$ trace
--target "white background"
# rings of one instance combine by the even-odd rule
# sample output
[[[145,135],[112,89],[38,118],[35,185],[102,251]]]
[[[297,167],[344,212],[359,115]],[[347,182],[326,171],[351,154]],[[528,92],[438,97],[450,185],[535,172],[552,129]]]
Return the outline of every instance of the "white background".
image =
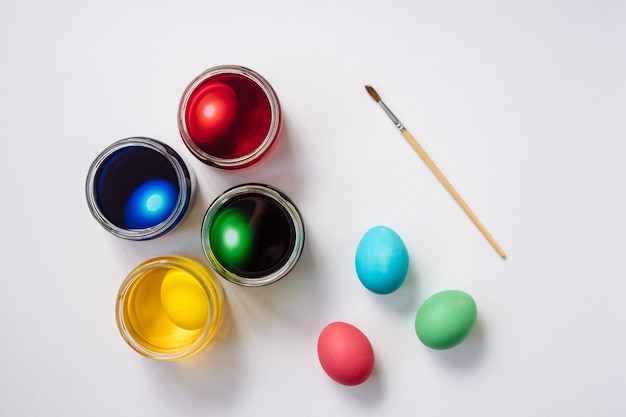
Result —
[[[618,416],[626,414],[624,391],[626,384],[626,183],[626,3],[622,1],[410,1],[406,0],[224,1],[111,0],[106,2],[5,0],[0,6],[0,164],[2,289],[0,293],[0,414],[4,416],[381,416]],[[123,342],[116,328],[113,307],[119,284],[135,265],[154,256],[178,254],[202,260],[198,226],[209,203],[226,188],[247,181],[265,182],[283,190],[301,210],[307,227],[307,247],[296,269],[284,280],[267,288],[247,289],[224,283],[229,305],[228,317],[215,343],[198,356],[182,362],[162,363],[140,357]],[[286,137],[276,156],[260,169],[239,174],[216,171],[196,161],[183,145],[176,126],[177,101],[188,82],[204,69],[221,64],[242,64],[263,74],[278,92],[286,117]],[[137,135],[153,137],[170,144],[189,160],[200,182],[195,206],[180,229],[150,242],[127,242],[107,234],[88,213],[83,187],[89,164],[101,150],[117,139]],[[466,342],[451,351],[431,351],[419,342],[413,328],[415,313],[425,298],[443,289],[461,289],[473,295],[479,310],[478,324]],[[405,285],[392,295],[378,297],[361,286],[354,269],[354,253],[362,233],[378,223],[390,226],[402,236],[410,253],[410,271]],[[344,388],[323,373],[315,353],[318,334],[327,323],[339,320],[354,324],[369,337],[376,355],[375,373],[364,385]],[[508,254],[508,261],[500,259],[364,90],[371,83],[429,153]]]

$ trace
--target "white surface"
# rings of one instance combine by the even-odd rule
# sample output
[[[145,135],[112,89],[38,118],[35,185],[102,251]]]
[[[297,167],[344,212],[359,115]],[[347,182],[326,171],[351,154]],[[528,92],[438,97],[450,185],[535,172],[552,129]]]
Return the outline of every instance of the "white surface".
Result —
[[[0,414],[8,416],[235,416],[266,415],[573,416],[624,416],[623,388],[626,384],[626,309],[624,305],[626,258],[626,140],[626,4],[622,1],[389,1],[321,0],[307,4],[294,1],[111,1],[99,5],[81,1],[4,1],[0,7],[0,136],[2,141],[0,230],[3,289],[0,293]],[[209,202],[227,187],[252,180],[269,183],[285,191],[302,211],[308,231],[306,251],[294,272],[280,283],[257,290],[225,285],[230,307],[229,317],[215,345],[190,361],[163,364],[140,357],[124,344],[115,327],[113,305],[120,282],[135,265],[151,257],[176,253],[201,259],[198,225]],[[277,156],[262,168],[245,174],[220,173],[196,162],[181,143],[176,124],[177,101],[189,80],[208,67],[223,64],[243,64],[263,74],[276,89],[286,114],[286,136]],[[189,159],[201,185],[193,212],[176,232],[151,242],[126,242],[108,235],[88,213],[83,190],[88,164],[113,140],[135,135],[155,137],[169,143]],[[434,292],[454,287],[473,294],[479,309],[479,321],[469,340],[454,350],[438,352],[423,347],[413,332],[413,320],[420,303]],[[407,283],[397,292],[386,297],[368,293],[359,283],[352,263],[360,235],[375,224],[388,224],[404,238],[412,259]],[[335,320],[350,321],[369,336],[376,354],[375,374],[363,385],[350,388],[335,384],[323,372],[316,357],[316,340],[323,326]],[[509,255],[501,260],[418,158],[362,86],[371,83],[422,144]]]

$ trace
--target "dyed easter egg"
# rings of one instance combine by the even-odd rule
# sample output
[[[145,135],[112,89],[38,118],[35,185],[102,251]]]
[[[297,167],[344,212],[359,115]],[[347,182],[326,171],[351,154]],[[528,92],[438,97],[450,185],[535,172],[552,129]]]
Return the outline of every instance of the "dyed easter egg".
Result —
[[[170,182],[163,179],[153,179],[145,182],[138,186],[131,194],[126,203],[124,211],[124,220],[127,227],[133,229],[142,229],[155,226],[168,219],[173,212],[176,206],[178,197],[178,190],[176,186]]]
[[[237,119],[239,111],[239,106],[237,96],[231,87],[226,84],[213,81],[200,86],[189,99],[187,115],[187,126],[192,140],[199,146],[210,146],[220,141],[233,126]]]
[[[361,384],[368,379],[374,369],[374,353],[371,344],[366,336],[358,328],[343,322],[335,322],[326,326],[322,331],[318,340],[318,355],[321,366],[331,379],[343,385],[352,386]]]
[[[161,303],[164,311],[170,320],[179,327],[188,330],[195,330],[200,328],[207,322],[209,308],[207,295],[201,284],[191,275],[187,272],[175,269],[171,269],[166,273],[161,286]]]
[[[358,278],[367,289],[378,294],[388,294],[397,290],[404,282],[408,271],[409,259],[406,247],[400,236],[391,228],[384,226],[375,226],[367,231],[361,239],[356,250],[355,265]]]
[[[249,222],[249,218],[243,210],[233,207],[229,207],[218,213],[212,223],[209,238],[217,260],[224,265],[232,270],[238,270],[242,268],[253,253],[254,239],[254,231]]]
[[[415,330],[418,337],[424,345],[434,349],[447,349],[458,345],[468,336],[472,329],[476,320],[477,312],[476,305],[472,297],[463,291],[453,290],[447,290],[435,294],[426,300],[418,310],[415,321]]]

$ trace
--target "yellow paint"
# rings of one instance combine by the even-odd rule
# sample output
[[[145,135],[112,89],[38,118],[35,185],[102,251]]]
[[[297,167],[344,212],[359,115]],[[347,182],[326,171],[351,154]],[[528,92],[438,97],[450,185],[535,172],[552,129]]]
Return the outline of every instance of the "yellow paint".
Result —
[[[198,351],[212,339],[221,322],[223,310],[223,294],[220,286],[205,267],[189,259],[178,257],[162,257],[147,261],[133,270],[121,287],[118,296],[116,317],[121,334],[133,349],[146,356],[156,359],[171,360],[184,358]]]
[[[207,321],[209,308],[207,294],[201,285],[193,276],[181,270],[175,269],[170,269],[164,276],[160,292],[161,302],[164,312],[175,325],[187,330],[195,330],[201,328]]]

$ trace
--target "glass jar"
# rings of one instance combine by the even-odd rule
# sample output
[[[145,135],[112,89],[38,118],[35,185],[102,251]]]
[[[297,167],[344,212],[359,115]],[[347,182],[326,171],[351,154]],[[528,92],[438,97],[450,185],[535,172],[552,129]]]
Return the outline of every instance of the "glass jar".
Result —
[[[89,168],[86,183],[86,198],[91,213],[101,226],[117,237],[133,240],[146,240],[158,237],[174,229],[185,217],[191,204],[195,189],[195,177],[178,153],[166,144],[154,139],[142,137],[131,137],[114,142],[98,155]]]
[[[201,234],[202,246],[206,257],[213,269],[224,278],[234,283],[245,286],[262,286],[278,281],[290,272],[300,258],[305,242],[305,231],[303,221],[297,208],[289,198],[277,189],[261,184],[243,184],[227,190],[213,201],[206,212],[202,223]]]
[[[276,150],[282,138],[283,124],[283,115],[277,95],[268,81],[255,71],[241,66],[231,65],[212,67],[199,75],[185,88],[180,101],[178,111],[178,124],[181,137],[186,146],[197,159],[213,167],[228,170],[240,170],[254,166],[257,167],[269,159]]]
[[[144,262],[133,269],[123,282],[119,290],[116,305],[116,321],[122,337],[135,351],[149,358],[159,360],[176,360],[188,357],[200,351],[215,335],[222,320],[224,305],[224,298],[221,286],[213,277],[207,268],[190,259],[173,256],[153,258]]]

